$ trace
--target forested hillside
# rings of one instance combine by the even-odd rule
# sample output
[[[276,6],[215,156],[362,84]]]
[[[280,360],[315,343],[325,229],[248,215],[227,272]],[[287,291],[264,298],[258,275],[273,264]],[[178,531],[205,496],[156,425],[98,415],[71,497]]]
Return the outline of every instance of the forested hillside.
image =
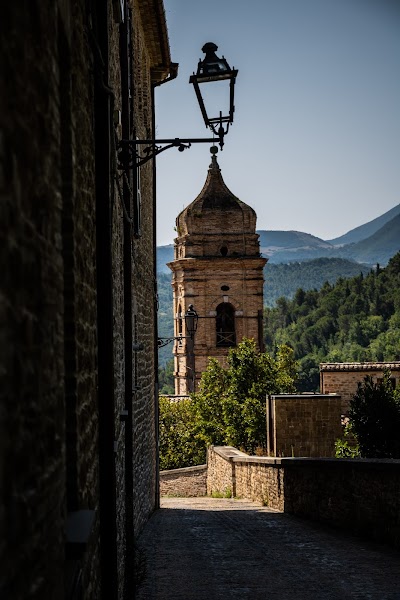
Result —
[[[292,299],[298,288],[302,288],[303,290],[318,289],[327,281],[331,284],[335,283],[337,279],[341,277],[346,278],[358,275],[361,273],[366,274],[370,272],[370,267],[346,259],[336,258],[320,258],[313,260],[283,264],[273,264],[267,263],[264,269],[264,276],[265,280],[264,289],[264,305],[270,307],[274,306],[277,299],[282,296]]]
[[[174,335],[173,328],[173,309],[172,300],[173,298],[171,282],[171,274],[158,273],[157,279],[158,289],[158,333],[159,337],[171,337]],[[167,362],[172,359],[172,343],[159,349],[158,355],[159,359],[159,365],[164,368]]]
[[[387,361],[399,359],[400,349],[400,252],[390,260],[385,270],[378,268],[365,276],[361,274],[350,279],[340,279],[333,285],[327,282],[319,291],[298,289],[292,301],[281,297],[276,304],[276,308],[265,308],[265,335],[267,350],[273,352],[278,344],[284,343],[290,345],[301,365],[300,390],[317,390],[319,382],[319,362],[366,361]]]

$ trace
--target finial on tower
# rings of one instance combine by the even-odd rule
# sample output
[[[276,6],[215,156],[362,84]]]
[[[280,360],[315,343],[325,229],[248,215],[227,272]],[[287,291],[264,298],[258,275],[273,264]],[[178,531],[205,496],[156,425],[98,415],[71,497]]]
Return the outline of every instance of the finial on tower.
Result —
[[[211,164],[209,165],[209,169],[214,170],[220,170],[217,160],[216,156],[218,152],[218,147],[214,145],[210,148],[210,152],[212,156]]]

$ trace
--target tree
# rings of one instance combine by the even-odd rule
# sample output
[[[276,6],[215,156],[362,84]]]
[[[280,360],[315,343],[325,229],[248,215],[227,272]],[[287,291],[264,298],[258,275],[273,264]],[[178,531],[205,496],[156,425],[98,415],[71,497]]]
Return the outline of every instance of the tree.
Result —
[[[227,369],[223,369],[216,360],[211,359],[208,366],[201,379],[199,392],[193,395],[193,403],[196,413],[197,433],[206,444],[226,444],[235,446],[253,454],[258,447],[266,448],[266,398],[267,394],[290,393],[295,392],[295,382],[297,375],[297,365],[293,358],[293,350],[287,346],[280,346],[275,359],[267,353],[259,353],[254,340],[243,339],[241,343],[229,351]]]
[[[382,380],[375,383],[370,376],[365,377],[364,381],[358,385],[358,390],[350,402],[349,418],[351,426],[351,430],[357,439],[362,457],[375,458],[400,458],[400,392],[394,389],[390,377],[390,371],[385,371]]]
[[[195,435],[195,421],[196,417],[190,399],[184,399],[177,401],[171,401],[169,398],[159,397],[159,445],[160,467],[161,470],[178,468],[199,465],[204,463],[206,459],[206,448],[203,441]]]

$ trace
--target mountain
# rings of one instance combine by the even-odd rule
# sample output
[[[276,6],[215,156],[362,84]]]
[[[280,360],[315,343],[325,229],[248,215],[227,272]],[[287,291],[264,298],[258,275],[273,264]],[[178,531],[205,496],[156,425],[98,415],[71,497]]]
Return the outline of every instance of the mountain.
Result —
[[[272,231],[261,230],[257,231],[260,237],[260,250],[263,256],[269,258],[269,264],[276,264],[296,262],[321,258],[341,258],[367,264],[374,265],[378,262],[383,266],[387,264],[389,260],[400,248],[400,204],[378,218],[352,230],[340,237],[327,241],[307,233],[295,231]],[[173,244],[157,247],[157,272],[162,273],[170,273],[166,263],[173,260]]]
[[[165,265],[174,259],[174,248],[173,244],[162,246],[157,246],[157,254],[156,258],[157,262],[157,273],[171,273],[170,269]]]
[[[376,233],[381,228],[395,217],[400,214],[400,204],[399,204],[382,215],[371,221],[354,229],[339,237],[327,241],[332,245],[342,245],[352,243],[356,243],[369,237]]]
[[[261,230],[257,232],[260,236],[260,248],[262,255],[269,258],[269,263],[274,264],[296,262],[324,257],[335,257],[339,255],[332,252],[336,249],[330,243],[310,234],[296,231],[269,231]]]
[[[334,247],[330,243],[323,240],[310,234],[296,231],[267,231],[261,230],[256,232],[260,235],[260,250],[263,256],[270,258],[270,262],[287,262],[300,259],[312,259],[321,256],[327,256],[326,252]],[[172,261],[174,257],[174,249],[172,244],[157,247],[157,272],[162,273],[171,273],[166,263]],[[275,261],[275,255],[279,257]],[[282,251],[284,254],[277,254]]]
[[[269,257],[269,264],[275,264],[297,262],[321,258],[341,258],[371,265],[379,263],[383,266],[387,264],[390,258],[400,250],[400,213],[387,222],[370,236],[356,243],[351,243],[333,246],[330,242],[326,242],[308,234],[297,232],[258,231],[262,240],[261,251],[265,257]],[[367,227],[364,232],[368,231]]]
[[[341,248],[343,257],[350,258],[358,262],[371,263],[379,263],[382,265],[386,265],[389,259],[397,253],[400,249],[400,213],[399,213],[371,236],[355,244],[346,245]]]
[[[260,248],[263,255],[267,257],[273,255],[282,249],[289,250],[296,250],[300,248],[311,249],[323,249],[333,247],[330,243],[323,240],[310,234],[296,231],[269,231],[261,230],[256,232],[260,235]]]

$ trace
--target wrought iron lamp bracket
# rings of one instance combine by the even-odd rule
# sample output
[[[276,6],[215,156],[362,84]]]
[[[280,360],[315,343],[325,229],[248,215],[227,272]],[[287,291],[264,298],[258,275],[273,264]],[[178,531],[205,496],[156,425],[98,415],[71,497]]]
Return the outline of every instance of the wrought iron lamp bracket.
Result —
[[[193,337],[191,336],[176,336],[178,337],[162,338],[158,338],[158,342],[157,343],[159,348],[163,347],[167,345],[172,342],[176,341],[180,342],[185,339],[193,339]]]
[[[209,138],[186,138],[182,139],[178,138],[171,139],[149,140],[120,140],[118,144],[118,168],[121,170],[133,169],[135,166],[140,167],[161,153],[171,148],[176,148],[181,152],[190,148],[192,144],[205,143],[214,144],[217,140],[222,150],[224,143],[224,136],[226,132],[221,125],[218,130],[215,127],[211,126],[213,132],[219,137],[216,141],[215,137]],[[145,147],[140,153],[139,148],[144,145]]]

